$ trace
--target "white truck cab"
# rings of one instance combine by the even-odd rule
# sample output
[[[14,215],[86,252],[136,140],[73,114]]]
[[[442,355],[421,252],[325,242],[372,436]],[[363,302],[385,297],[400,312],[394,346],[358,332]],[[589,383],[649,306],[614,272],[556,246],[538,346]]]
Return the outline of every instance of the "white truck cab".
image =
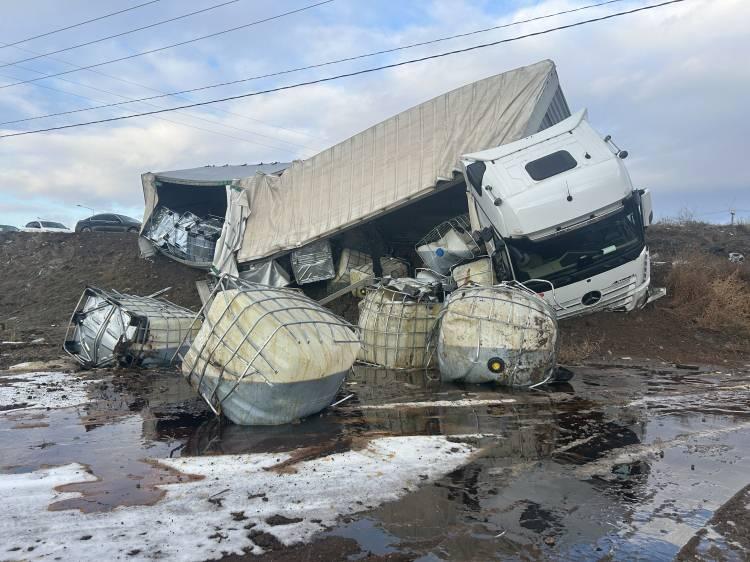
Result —
[[[543,295],[562,318],[604,309],[629,311],[647,302],[651,265],[643,231],[652,219],[650,195],[647,190],[635,190],[623,161],[628,153],[619,150],[609,137],[602,139],[587,122],[587,112],[583,110],[547,129],[515,142],[463,156],[462,160],[470,201],[472,229],[492,231],[498,277],[517,280]]]

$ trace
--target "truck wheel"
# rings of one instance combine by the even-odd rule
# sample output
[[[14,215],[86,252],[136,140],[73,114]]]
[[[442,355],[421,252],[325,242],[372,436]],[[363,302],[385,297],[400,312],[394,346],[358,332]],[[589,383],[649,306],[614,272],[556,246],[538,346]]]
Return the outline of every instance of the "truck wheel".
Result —
[[[82,229],[81,227],[81,232],[92,232],[92,229],[89,227],[83,227]]]
[[[128,228],[127,232],[130,233],[138,233],[139,229],[135,227],[130,227],[132,228]]]

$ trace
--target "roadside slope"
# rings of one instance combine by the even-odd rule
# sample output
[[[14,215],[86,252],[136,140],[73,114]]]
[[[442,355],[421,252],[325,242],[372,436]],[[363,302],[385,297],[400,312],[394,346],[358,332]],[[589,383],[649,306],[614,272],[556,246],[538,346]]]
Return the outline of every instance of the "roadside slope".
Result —
[[[57,357],[60,353],[65,327],[84,288],[88,285],[145,295],[167,287],[173,287],[163,297],[182,306],[195,309],[201,305],[195,286],[195,281],[206,276],[204,272],[187,267],[160,256],[155,256],[154,261],[142,259],[139,254],[136,235],[121,233],[86,233],[74,234],[8,233],[0,235],[0,320],[7,328],[0,332],[0,340],[28,341],[40,337],[45,338],[45,345],[41,346],[39,355]],[[0,364],[5,363],[13,357],[1,357]]]

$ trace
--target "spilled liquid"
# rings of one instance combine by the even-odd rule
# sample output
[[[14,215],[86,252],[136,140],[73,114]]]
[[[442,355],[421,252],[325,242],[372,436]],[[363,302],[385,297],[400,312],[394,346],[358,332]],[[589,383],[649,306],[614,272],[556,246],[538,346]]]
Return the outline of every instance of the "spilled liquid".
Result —
[[[213,417],[180,376],[172,373],[116,371],[87,386],[89,402],[73,408],[17,411],[0,415],[0,473],[29,472],[45,467],[76,462],[87,466],[96,481],[65,485],[60,491],[78,491],[81,496],[49,505],[52,510],[106,511],[122,506],[154,504],[164,495],[161,485],[190,479],[151,460],[168,457],[292,451],[290,459],[270,469],[293,474],[298,463],[366,446],[369,439],[392,435],[448,435],[460,440],[471,434],[482,450],[471,463],[399,500],[344,520],[327,534],[356,540],[363,551],[379,555],[401,553],[421,560],[488,559],[631,560],[647,553],[650,560],[673,560],[734,494],[750,483],[750,375],[746,372],[688,372],[666,368],[580,368],[571,382],[529,392],[442,383],[427,372],[404,373],[357,367],[338,397],[354,395],[339,406],[295,424],[275,427],[240,427]],[[732,559],[731,544],[717,541],[727,559]],[[701,542],[691,541],[697,552]]]

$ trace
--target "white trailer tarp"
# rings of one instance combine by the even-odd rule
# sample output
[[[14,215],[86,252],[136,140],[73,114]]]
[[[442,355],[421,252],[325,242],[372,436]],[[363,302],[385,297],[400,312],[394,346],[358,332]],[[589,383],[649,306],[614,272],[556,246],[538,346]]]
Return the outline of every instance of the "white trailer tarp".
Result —
[[[460,155],[518,140],[568,116],[570,112],[560,89],[554,62],[545,61],[486,78],[451,91],[398,114],[304,161],[295,161],[280,176],[259,174],[242,182],[249,192],[250,212],[237,258],[238,262],[253,261],[294,249],[376,216],[436,190],[439,180],[450,180],[458,169]]]

